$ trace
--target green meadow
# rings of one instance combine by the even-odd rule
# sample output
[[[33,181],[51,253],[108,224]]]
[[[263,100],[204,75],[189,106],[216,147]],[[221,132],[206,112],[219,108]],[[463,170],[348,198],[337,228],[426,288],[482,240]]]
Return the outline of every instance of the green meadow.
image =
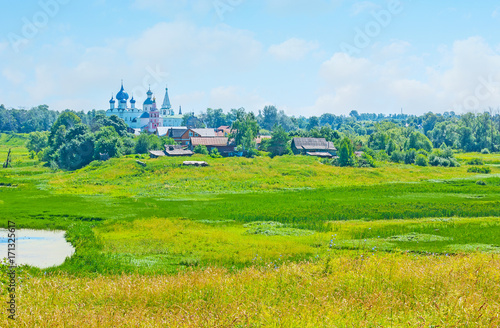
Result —
[[[351,322],[363,327],[377,321],[382,326],[437,324],[452,312],[457,299],[465,297],[475,306],[466,311],[478,310],[483,304],[484,317],[475,318],[457,309],[456,324],[466,319],[472,325],[500,324],[492,309],[499,299],[498,271],[486,271],[483,283],[492,282],[491,288],[469,284],[469,270],[455,278],[468,288],[452,285],[458,296],[441,299],[444,313],[422,309],[420,305],[430,301],[434,292],[432,286],[445,283],[445,272],[434,271],[445,262],[455,270],[484,267],[488,261],[498,265],[500,248],[500,157],[496,154],[458,154],[462,167],[421,167],[410,165],[382,163],[376,168],[341,168],[321,163],[317,158],[299,156],[215,159],[197,154],[192,160],[206,160],[210,167],[184,167],[180,158],[141,159],[147,166],[137,165],[135,156],[93,163],[75,172],[55,171],[30,157],[24,146],[25,136],[2,134],[0,138],[0,161],[4,162],[8,149],[12,148],[13,166],[0,171],[0,219],[15,221],[18,228],[62,229],[67,231],[66,238],[76,247],[76,253],[59,266],[44,270],[25,267],[26,284],[35,294],[26,293],[24,326],[45,325],[27,312],[40,313],[38,293],[53,294],[52,316],[81,325],[89,318],[92,327],[120,316],[114,312],[105,317],[100,311],[120,303],[132,313],[143,311],[153,317],[166,308],[173,321],[153,321],[143,326],[213,326],[216,309],[208,305],[210,300],[229,306],[237,301],[247,317],[221,318],[229,326],[281,326],[275,313],[283,313],[283,326],[295,326],[299,323],[282,306],[296,306],[301,298],[307,299],[308,309],[303,309],[306,326],[348,326]],[[83,311],[69,310],[77,317],[65,319],[57,309],[65,302],[72,302],[70,296],[56,290],[61,284],[75,291],[76,298],[82,300],[89,296],[77,286],[79,282],[97,286],[125,283],[123,278],[139,289],[149,284],[187,284],[193,278],[193,293],[199,289],[200,294],[189,296],[207,316],[198,318],[184,296],[151,294],[146,300],[135,294],[130,299],[141,304],[136,307],[117,291],[115,304],[104,295],[97,296],[95,312],[83,301]],[[363,318],[367,303],[342,317],[325,314],[320,309],[329,304],[326,294],[315,300],[304,295],[316,294],[316,288],[332,289],[331,300],[341,296],[361,300],[360,293],[378,293],[382,300],[384,287],[391,289],[394,297],[404,305],[404,292],[413,297],[415,307],[410,312],[397,305],[391,314],[385,302],[373,300],[371,319]],[[275,291],[281,289],[284,303],[254,308],[251,302],[265,298],[253,277],[260,276],[263,284]],[[480,157],[491,170],[489,174],[469,173],[466,161]],[[377,273],[377,265],[393,266],[394,286]],[[435,281],[422,283],[418,275],[403,273],[406,265],[413,265]],[[238,296],[220,286],[225,278],[229,285]],[[314,288],[301,285],[317,276]],[[186,313],[172,309],[173,304],[185,307]],[[420,291],[411,286],[417,282],[426,287]],[[131,316],[123,325],[136,326]],[[375,261],[365,267],[361,264],[364,259]],[[313,319],[323,313],[324,321]],[[207,272],[214,272],[213,281]]]

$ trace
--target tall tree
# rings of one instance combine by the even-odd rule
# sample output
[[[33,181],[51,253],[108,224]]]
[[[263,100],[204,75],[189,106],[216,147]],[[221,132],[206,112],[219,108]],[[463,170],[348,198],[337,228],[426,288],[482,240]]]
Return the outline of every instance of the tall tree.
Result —
[[[344,167],[347,166],[354,166],[355,162],[354,147],[352,142],[348,137],[344,137],[341,141],[340,143],[338,152],[339,156],[339,160],[340,166]]]
[[[281,156],[287,154],[291,154],[291,150],[288,142],[290,139],[289,135],[286,132],[282,127],[277,125],[273,128],[272,137],[270,143],[268,147],[268,151],[271,152],[271,156]]]

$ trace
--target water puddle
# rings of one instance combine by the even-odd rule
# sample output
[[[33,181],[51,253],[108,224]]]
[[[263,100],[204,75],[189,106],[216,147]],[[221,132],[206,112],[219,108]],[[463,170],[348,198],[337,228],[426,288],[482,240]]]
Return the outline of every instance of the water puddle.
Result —
[[[23,229],[15,230],[16,240],[15,260],[17,265],[27,264],[33,266],[41,268],[46,268],[59,265],[65,261],[66,257],[70,257],[74,253],[74,249],[71,244],[66,241],[64,237],[65,231],[56,231]],[[5,229],[0,229],[0,258],[7,257],[8,239],[7,237],[9,232]]]

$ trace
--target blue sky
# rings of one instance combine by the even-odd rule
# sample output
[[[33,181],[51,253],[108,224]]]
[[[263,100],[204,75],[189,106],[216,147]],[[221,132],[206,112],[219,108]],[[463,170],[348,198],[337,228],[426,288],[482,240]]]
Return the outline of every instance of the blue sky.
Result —
[[[142,104],[149,84],[161,102],[167,84],[173,108],[198,112],[208,107],[228,109],[241,107],[256,112],[271,103],[291,115],[347,114],[352,110],[387,114],[400,112],[419,114],[429,111],[440,112],[453,110],[458,113],[500,108],[500,2],[488,0],[477,2],[443,0],[438,2],[394,0],[363,1],[345,0],[180,0],[172,1],[150,0],[42,0],[36,1],[10,2],[0,14],[0,102],[9,107],[30,107],[45,103],[57,111],[69,108],[74,110],[107,109],[110,96],[118,92],[123,78],[125,89]]]

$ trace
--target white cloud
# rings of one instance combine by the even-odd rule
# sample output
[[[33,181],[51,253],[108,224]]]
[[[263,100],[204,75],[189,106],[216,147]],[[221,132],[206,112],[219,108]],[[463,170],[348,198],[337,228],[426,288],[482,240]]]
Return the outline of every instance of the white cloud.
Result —
[[[308,54],[319,47],[318,42],[304,40],[295,38],[292,38],[282,43],[277,45],[271,45],[268,50],[269,53],[279,60],[299,60],[304,58]]]
[[[24,82],[26,77],[24,73],[11,67],[7,67],[2,71],[2,75],[11,83],[18,85]]]
[[[374,112],[393,113],[402,107],[408,112],[420,114],[430,110],[440,112],[451,110],[459,112],[484,109],[491,106],[496,108],[500,102],[500,56],[481,38],[476,37],[455,42],[451,54],[451,66],[443,70],[438,70],[424,65],[408,70],[404,60],[379,60],[376,54],[369,58],[355,58],[343,53],[336,53],[320,67],[320,75],[324,81],[324,85],[315,103],[308,110],[317,114],[324,112],[332,112],[347,113],[353,109],[364,112]],[[425,78],[413,76],[415,71],[425,74]]]
[[[9,44],[6,42],[0,42],[0,54],[4,53],[2,52],[4,51],[8,48]]]
[[[500,13],[500,7],[498,7],[493,10],[495,11],[493,11],[491,16],[494,18],[495,18],[499,17]]]
[[[174,81],[205,79],[195,87],[207,93],[215,82],[209,80],[222,75],[222,79],[228,76],[252,70],[259,61],[262,53],[262,45],[254,39],[250,32],[223,25],[219,26],[202,28],[190,23],[176,22],[156,24],[136,37],[111,39],[101,46],[85,47],[69,39],[64,39],[57,43],[44,45],[38,50],[37,55],[44,58],[43,64],[34,57],[25,52],[9,61],[9,66],[0,66],[0,74],[11,83],[22,83],[19,91],[25,93],[24,101],[31,106],[48,102],[52,109],[59,110],[70,108],[105,109],[112,91],[116,95],[122,78],[127,92],[132,93],[140,104],[144,98],[149,84],[157,97],[162,98],[165,85]],[[189,110],[200,110],[199,106],[206,106],[208,96],[204,96],[204,102],[200,101],[201,95],[190,94],[179,97],[177,104],[189,106]],[[4,102],[15,102],[9,98],[15,96],[10,92]],[[15,71],[9,67],[17,67]],[[245,105],[240,102],[239,106]]]
[[[378,9],[379,7],[380,6],[370,1],[358,1],[352,5],[352,10],[351,10],[353,15],[358,15],[366,11]]]
[[[388,45],[381,48],[380,53],[382,55],[386,57],[400,56],[404,54],[408,51],[411,46],[409,42],[398,40],[399,41],[395,41]]]
[[[130,42],[127,52],[132,59],[142,62],[157,63],[165,62],[203,69],[219,66],[230,67],[237,70],[250,68],[258,60],[262,52],[262,45],[254,39],[250,32],[229,27],[224,25],[215,27],[200,28],[191,23],[179,22],[172,23],[160,23],[147,30],[137,39]]]

